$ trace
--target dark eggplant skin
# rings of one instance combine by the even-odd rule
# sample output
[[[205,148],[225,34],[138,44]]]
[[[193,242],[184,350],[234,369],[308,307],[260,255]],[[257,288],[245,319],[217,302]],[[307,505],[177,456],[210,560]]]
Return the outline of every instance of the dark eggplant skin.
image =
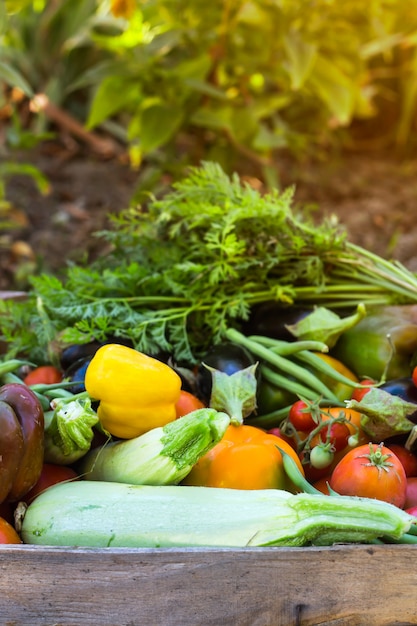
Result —
[[[379,387],[381,389],[408,402],[416,404],[416,411],[412,414],[407,416],[410,421],[417,424],[417,388],[411,377],[403,377],[388,381]]]
[[[10,491],[22,458],[24,447],[23,435],[21,427],[15,412],[7,402],[0,400],[0,427],[1,431],[0,442],[0,470],[1,474],[0,489],[0,503],[4,502]]]
[[[28,387],[19,383],[8,383],[0,387],[0,401],[8,404],[13,410],[20,425],[23,437],[23,448],[19,464],[12,483],[7,499],[13,502],[18,501],[33,487],[39,478],[43,466],[44,454],[44,414],[41,404],[34,392]]]
[[[72,393],[77,394],[85,391],[85,387],[84,383],[85,379],[86,371],[94,355],[93,353],[92,355],[81,358],[71,364],[71,365],[64,373],[64,379],[74,383],[75,384],[67,389]]]
[[[62,352],[60,356],[60,364],[63,371],[65,372],[76,362],[88,357],[93,356],[98,349],[104,345],[103,342],[93,341],[85,344],[77,344],[71,345],[65,348]]]
[[[413,381],[411,377],[402,377],[404,378],[399,378],[388,381],[380,386],[379,388],[395,396],[397,396],[409,402],[417,404],[417,388]]]
[[[272,301],[263,303],[253,307],[248,321],[243,324],[242,331],[245,335],[260,335],[284,341],[295,341],[296,337],[288,331],[287,326],[295,324],[311,313],[313,308],[294,306]]]
[[[230,342],[224,342],[213,346],[202,359],[197,368],[196,377],[196,395],[207,405],[209,404],[212,387],[212,377],[211,372],[204,366],[206,365],[223,372],[229,376],[258,362],[253,355],[244,347]]]
[[[68,346],[62,350],[60,357],[60,364],[61,368],[64,372],[70,368],[73,364],[82,359],[93,356],[99,348],[108,343],[115,343],[128,346],[129,347],[133,347],[133,342],[128,339],[110,337],[105,341],[99,341],[95,340],[84,344],[75,344]]]

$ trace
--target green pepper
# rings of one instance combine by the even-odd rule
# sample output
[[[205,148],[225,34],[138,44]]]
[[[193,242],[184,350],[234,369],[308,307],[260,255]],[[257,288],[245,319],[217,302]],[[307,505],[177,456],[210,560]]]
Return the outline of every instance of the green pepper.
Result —
[[[417,305],[379,307],[368,311],[368,315],[355,326],[342,334],[331,353],[355,373],[359,379],[367,377],[378,381],[398,378],[410,375],[415,352],[417,351]]]
[[[297,395],[270,382],[262,377],[260,383],[258,384],[257,397],[257,411],[259,415],[264,415],[283,408],[293,403],[298,399]]]

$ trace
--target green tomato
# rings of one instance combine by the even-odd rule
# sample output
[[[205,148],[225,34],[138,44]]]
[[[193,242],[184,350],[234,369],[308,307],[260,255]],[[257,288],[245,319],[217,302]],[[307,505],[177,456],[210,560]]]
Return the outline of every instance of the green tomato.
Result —
[[[323,469],[330,466],[334,459],[334,453],[330,445],[326,444],[319,444],[312,448],[310,454],[310,462],[311,466],[317,469]]]

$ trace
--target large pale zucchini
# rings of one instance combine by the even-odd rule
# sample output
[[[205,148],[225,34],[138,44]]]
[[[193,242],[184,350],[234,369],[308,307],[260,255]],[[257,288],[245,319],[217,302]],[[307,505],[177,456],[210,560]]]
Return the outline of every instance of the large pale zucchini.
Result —
[[[48,545],[83,546],[162,547],[236,547],[274,545],[299,546],[308,544],[327,545],[337,542],[368,541],[378,537],[400,538],[410,528],[413,518],[400,509],[380,501],[370,499],[304,494],[295,495],[279,490],[250,491],[182,486],[141,486],[107,482],[77,481],[72,483],[62,483],[48,489],[29,505],[23,520],[21,535],[25,543]]]

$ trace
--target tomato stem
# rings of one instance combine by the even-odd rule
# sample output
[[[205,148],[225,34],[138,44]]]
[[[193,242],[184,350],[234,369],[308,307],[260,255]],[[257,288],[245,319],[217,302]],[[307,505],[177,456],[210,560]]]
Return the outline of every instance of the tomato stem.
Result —
[[[389,454],[384,454],[382,451],[383,443],[378,444],[377,448],[375,449],[372,443],[369,443],[369,454],[358,455],[358,458],[362,458],[367,460],[368,462],[363,465],[371,467],[373,466],[377,468],[379,474],[383,471],[388,473],[390,469],[394,465],[388,460],[393,455]]]

